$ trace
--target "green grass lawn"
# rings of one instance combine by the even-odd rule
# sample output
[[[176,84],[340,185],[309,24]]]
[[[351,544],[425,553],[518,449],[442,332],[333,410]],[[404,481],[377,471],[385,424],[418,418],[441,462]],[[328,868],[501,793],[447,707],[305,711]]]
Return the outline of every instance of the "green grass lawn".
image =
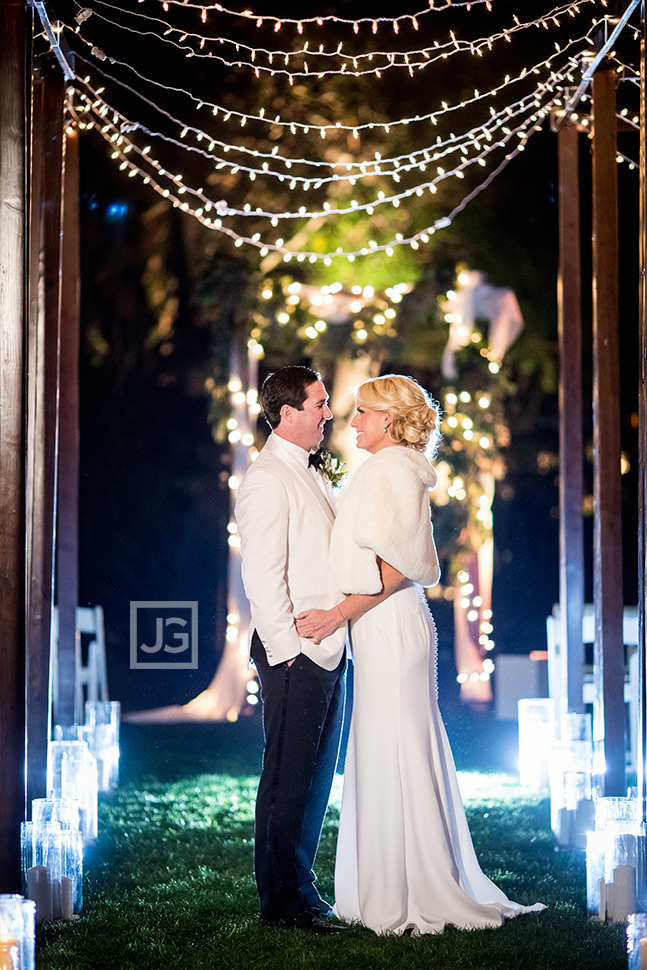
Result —
[[[614,970],[626,967],[624,927],[586,923],[584,854],[556,852],[549,824],[549,800],[525,794],[508,774],[461,773],[461,782],[474,841],[483,868],[509,896],[522,903],[543,902],[550,907],[545,913],[522,916],[495,930],[461,931],[450,929],[441,936],[381,937],[357,926],[336,937],[318,938],[302,932],[260,927],[257,922],[257,899],[252,870],[253,803],[261,755],[258,721],[237,724],[154,727],[124,726],[122,787],[114,794],[101,797],[99,842],[85,857],[84,916],[75,923],[51,923],[39,931],[37,970],[219,970],[241,968],[264,970],[431,968],[447,970]],[[322,894],[332,900],[334,859],[341,781],[337,780],[319,851],[317,870]]]

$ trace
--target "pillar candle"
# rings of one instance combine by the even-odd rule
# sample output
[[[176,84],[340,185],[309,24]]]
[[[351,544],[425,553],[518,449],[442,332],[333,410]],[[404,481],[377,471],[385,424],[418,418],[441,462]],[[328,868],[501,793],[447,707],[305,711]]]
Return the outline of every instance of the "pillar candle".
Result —
[[[559,808],[557,816],[557,824],[555,833],[558,844],[566,847],[572,843],[573,827],[573,812],[567,808]]]
[[[74,913],[74,884],[72,879],[66,876],[62,876],[60,882],[60,915],[63,920],[72,920]]]
[[[52,888],[50,878],[50,871],[46,866],[32,866],[27,872],[27,883],[28,895],[36,904],[37,921],[52,920]]]
[[[647,939],[642,939],[640,942],[640,970],[647,970]]]
[[[636,871],[634,866],[628,865],[621,865],[613,869],[613,884],[612,905],[609,912],[610,918],[617,922],[622,921],[630,914],[636,911]]]
[[[0,938],[0,970],[20,970],[21,963],[20,956],[20,942],[14,938],[9,937],[7,938]]]
[[[604,878],[599,879],[599,919],[604,922],[606,919],[607,904],[606,891],[606,883]]]

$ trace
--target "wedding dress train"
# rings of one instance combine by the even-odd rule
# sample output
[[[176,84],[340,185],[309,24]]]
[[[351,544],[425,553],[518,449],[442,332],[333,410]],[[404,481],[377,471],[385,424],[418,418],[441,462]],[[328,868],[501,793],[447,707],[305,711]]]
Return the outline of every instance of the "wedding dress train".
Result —
[[[420,586],[409,583],[355,622],[351,629],[354,664],[354,702],[345,772],[335,874],[336,914],[346,921],[358,921],[377,932],[437,933],[448,924],[462,928],[495,927],[511,916],[546,908],[541,904],[525,907],[511,901],[481,870],[475,854],[460,795],[454,763],[436,698],[436,630]]]

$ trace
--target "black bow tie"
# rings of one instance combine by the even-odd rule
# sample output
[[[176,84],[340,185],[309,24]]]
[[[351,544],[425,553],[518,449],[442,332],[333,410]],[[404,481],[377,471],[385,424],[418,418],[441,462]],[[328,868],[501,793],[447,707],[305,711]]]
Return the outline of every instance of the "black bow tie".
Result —
[[[320,470],[323,464],[323,448],[319,448],[318,450],[308,455],[308,468],[313,467],[317,470]]]

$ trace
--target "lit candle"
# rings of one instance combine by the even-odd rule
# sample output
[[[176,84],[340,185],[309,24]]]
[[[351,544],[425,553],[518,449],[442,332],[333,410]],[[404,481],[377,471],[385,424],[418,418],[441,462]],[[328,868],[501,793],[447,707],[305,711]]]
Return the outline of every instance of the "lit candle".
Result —
[[[647,970],[647,939],[642,939],[640,942],[640,970]]]
[[[47,867],[41,865],[30,867],[27,872],[27,896],[36,903],[37,921],[52,920],[52,888],[50,878],[50,871]]]
[[[20,952],[21,948],[18,940],[14,938],[9,937],[7,938],[0,938],[0,970],[20,970],[21,963],[20,956]]]

